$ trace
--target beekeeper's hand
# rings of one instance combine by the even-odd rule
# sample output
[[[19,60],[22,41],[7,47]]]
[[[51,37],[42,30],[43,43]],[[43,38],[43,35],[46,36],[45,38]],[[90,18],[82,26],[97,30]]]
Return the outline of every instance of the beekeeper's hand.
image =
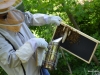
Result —
[[[45,40],[46,39],[40,38],[33,38],[29,40],[22,46],[17,50],[16,51],[15,53],[19,58],[22,62],[22,63],[26,63],[34,53],[38,47],[45,48],[47,48],[48,44]]]
[[[53,24],[59,26],[62,21],[62,19],[58,16],[48,16],[50,17],[46,18],[47,24]]]
[[[38,48],[36,47],[47,48],[48,44],[45,40],[44,38],[33,38],[29,40],[28,41],[31,45],[33,49],[34,49]]]

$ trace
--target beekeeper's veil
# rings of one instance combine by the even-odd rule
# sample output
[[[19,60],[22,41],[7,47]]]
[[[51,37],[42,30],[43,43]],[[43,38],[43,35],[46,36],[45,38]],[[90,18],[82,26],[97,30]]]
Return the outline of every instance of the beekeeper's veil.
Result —
[[[1,28],[15,32],[18,32],[20,30],[22,23],[24,20],[24,16],[21,12],[21,11],[16,10],[15,8],[19,6],[22,2],[22,0],[0,0],[0,28]]]

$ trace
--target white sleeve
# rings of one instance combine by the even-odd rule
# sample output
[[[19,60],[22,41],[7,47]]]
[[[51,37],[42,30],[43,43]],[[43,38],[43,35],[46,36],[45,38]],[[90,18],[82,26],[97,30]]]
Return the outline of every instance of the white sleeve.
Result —
[[[16,50],[15,54],[18,56],[22,63],[26,63],[30,58],[33,54],[34,52],[34,51],[31,46],[30,43],[26,42],[26,43],[17,50]],[[45,49],[43,48],[37,48],[36,53],[36,66],[41,66],[42,64],[43,59],[44,61],[45,53]]]
[[[26,43],[17,50],[16,50],[15,54],[18,56],[22,63],[26,63],[30,58],[32,56],[34,52],[32,49],[32,47],[31,47],[30,43],[26,42]]]
[[[47,18],[50,17],[49,15],[45,14],[38,13],[36,14],[32,14],[28,11],[26,12],[25,13],[25,21],[27,25],[42,26],[41,25],[49,24],[47,22]]]

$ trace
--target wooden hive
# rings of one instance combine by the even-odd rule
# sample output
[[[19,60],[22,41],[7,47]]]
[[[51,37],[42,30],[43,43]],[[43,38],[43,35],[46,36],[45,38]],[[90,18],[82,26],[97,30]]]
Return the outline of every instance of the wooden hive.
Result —
[[[60,43],[60,47],[64,49],[66,51],[80,59],[86,62],[86,63],[90,63],[93,56],[96,50],[98,45],[100,42],[100,41],[99,41],[84,33],[70,26],[65,24],[60,24],[62,25],[58,26],[54,32],[52,39],[53,40],[58,38],[63,37],[62,41]]]

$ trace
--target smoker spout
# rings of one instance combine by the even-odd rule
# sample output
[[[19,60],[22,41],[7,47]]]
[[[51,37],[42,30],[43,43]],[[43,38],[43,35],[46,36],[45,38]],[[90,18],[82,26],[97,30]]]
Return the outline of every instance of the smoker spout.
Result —
[[[59,43],[62,39],[62,37],[59,38],[52,41],[53,42]]]

